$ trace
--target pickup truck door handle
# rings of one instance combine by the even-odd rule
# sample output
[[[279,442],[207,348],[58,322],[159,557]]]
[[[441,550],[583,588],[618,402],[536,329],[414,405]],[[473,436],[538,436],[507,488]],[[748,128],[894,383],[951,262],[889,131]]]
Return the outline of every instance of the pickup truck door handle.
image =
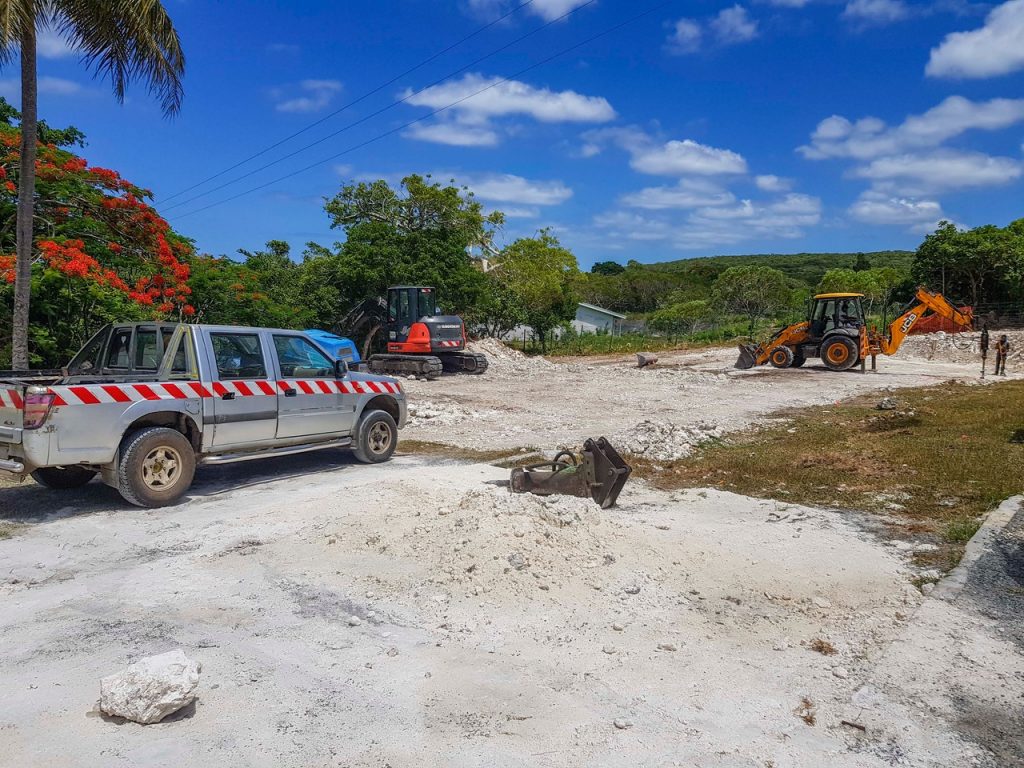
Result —
[[[284,392],[285,397],[293,397],[297,396],[297,390],[293,389],[285,389]]]
[[[234,400],[236,393],[228,391],[230,392],[224,392],[221,396],[222,400],[228,401],[230,400]]]

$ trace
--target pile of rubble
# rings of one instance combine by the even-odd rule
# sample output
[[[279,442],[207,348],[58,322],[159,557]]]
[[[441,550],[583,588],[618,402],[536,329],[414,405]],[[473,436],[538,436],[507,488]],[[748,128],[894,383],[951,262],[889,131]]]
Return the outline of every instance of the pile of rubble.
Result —
[[[618,436],[613,441],[620,453],[638,456],[657,461],[669,461],[689,457],[699,445],[710,440],[720,438],[724,435],[724,431],[720,426],[702,422],[694,426],[684,427],[671,423],[645,420]]]
[[[408,400],[408,414],[407,427],[414,427],[433,425],[450,425],[465,422],[481,415],[480,411],[470,411],[448,402],[442,402],[416,397]]]
[[[930,334],[911,335],[906,338],[899,352],[899,356],[960,364],[981,363],[980,344],[981,332],[959,333],[953,334],[940,331]],[[990,331],[989,362],[993,363],[995,356],[995,344],[1000,335],[1006,333],[1011,344],[1010,363],[1024,361],[1024,331]]]
[[[496,374],[500,376],[521,376],[527,374],[534,374],[548,371],[556,365],[541,357],[532,357],[507,346],[498,339],[486,338],[476,341],[467,343],[467,351],[486,355],[489,362],[488,374]]]

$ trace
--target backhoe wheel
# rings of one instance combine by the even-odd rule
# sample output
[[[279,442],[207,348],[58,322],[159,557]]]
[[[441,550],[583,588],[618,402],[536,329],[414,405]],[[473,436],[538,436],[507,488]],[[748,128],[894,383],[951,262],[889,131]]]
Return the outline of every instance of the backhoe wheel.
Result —
[[[118,474],[118,489],[126,501],[136,506],[152,508],[175,504],[190,489],[194,476],[196,462],[194,450],[188,439],[176,430],[160,427],[150,427],[131,433],[122,441]]]
[[[856,342],[845,336],[833,336],[822,345],[821,357],[827,367],[834,371],[845,371],[853,367],[858,362],[859,352]]]
[[[369,464],[386,462],[391,458],[397,446],[398,440],[398,430],[395,421],[387,412],[379,410],[372,410],[364,413],[357,427],[353,449],[353,454],[358,461]]]
[[[772,366],[779,369],[789,368],[793,363],[794,359],[794,353],[790,347],[782,346],[775,349],[770,353],[769,360]]]
[[[66,467],[50,467],[37,469],[31,473],[32,478],[41,485],[56,490],[67,490],[82,487],[95,477],[98,472],[79,466],[70,466]]]
[[[799,353],[795,353],[794,358],[792,363],[792,367],[797,368],[802,367],[806,362],[806,358],[803,354]]]

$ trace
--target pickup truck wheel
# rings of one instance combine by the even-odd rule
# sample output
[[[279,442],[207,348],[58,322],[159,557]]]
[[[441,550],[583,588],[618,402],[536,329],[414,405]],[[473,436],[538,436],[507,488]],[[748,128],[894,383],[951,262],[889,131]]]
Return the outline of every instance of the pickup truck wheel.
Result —
[[[98,472],[79,466],[69,466],[67,467],[50,467],[37,469],[31,473],[32,478],[39,484],[52,489],[61,490],[75,489],[85,485],[93,479]]]
[[[190,442],[178,431],[160,426],[140,430],[127,436],[122,444],[120,464],[118,468],[119,490],[124,499],[135,506],[153,508],[174,504],[185,494],[192,484],[196,463],[194,451]]]
[[[397,426],[393,418],[387,412],[379,410],[373,410],[364,414],[357,427],[353,453],[356,459],[363,463],[380,463],[388,461],[392,456],[397,446],[398,438]]]

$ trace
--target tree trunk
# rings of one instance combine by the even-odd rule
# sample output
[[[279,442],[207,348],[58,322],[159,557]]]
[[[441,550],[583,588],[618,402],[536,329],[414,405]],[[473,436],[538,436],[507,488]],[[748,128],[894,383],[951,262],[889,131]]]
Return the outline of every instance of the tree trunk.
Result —
[[[21,45],[21,148],[18,201],[16,219],[16,272],[13,321],[12,354],[12,368],[25,370],[29,368],[28,342],[31,278],[34,239],[33,234],[36,147],[37,141],[37,88],[35,27],[30,25],[22,34]]]

